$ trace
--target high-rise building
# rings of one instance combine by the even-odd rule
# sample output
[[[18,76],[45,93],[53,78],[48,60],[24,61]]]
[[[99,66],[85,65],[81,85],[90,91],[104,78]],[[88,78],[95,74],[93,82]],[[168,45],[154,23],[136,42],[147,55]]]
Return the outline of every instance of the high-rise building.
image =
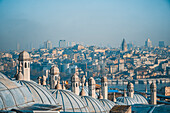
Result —
[[[47,49],[52,49],[52,45],[51,41],[47,40],[48,41],[44,42],[44,48]]]
[[[123,39],[122,44],[122,51],[127,51],[127,45],[125,39]]]
[[[160,48],[165,47],[164,42],[165,41],[159,41],[159,46]]]
[[[66,46],[66,40],[59,40],[59,47],[61,48],[65,48]]]
[[[152,43],[150,39],[148,38],[145,42],[145,47],[148,48],[152,47]]]

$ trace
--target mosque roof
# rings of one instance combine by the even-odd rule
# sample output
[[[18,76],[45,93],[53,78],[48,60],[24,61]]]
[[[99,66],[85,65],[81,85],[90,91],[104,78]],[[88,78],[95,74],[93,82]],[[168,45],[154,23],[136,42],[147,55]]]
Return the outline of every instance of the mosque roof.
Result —
[[[88,107],[89,108],[89,112],[93,112],[102,113],[106,113],[107,111],[103,105],[100,101],[90,96],[83,96],[81,97],[85,103]]]
[[[139,94],[135,94],[132,96],[134,97],[132,98],[140,104],[148,104],[148,102],[145,97]]]
[[[111,110],[114,105],[116,105],[114,102],[107,99],[99,99],[99,100],[108,112]]]
[[[117,100],[119,102],[121,102],[127,105],[130,105],[139,104],[136,100],[130,97],[118,97]]]
[[[89,112],[89,111],[86,104],[84,104],[83,100],[80,98],[81,97],[72,92],[71,91],[59,89],[60,90],[53,89],[55,90],[50,90],[50,91],[59,103],[59,104],[63,106],[62,107],[63,112]]]
[[[33,81],[29,81],[19,80],[21,81],[17,81],[15,82],[22,84],[20,85],[26,86],[26,87],[32,95],[33,96],[33,100],[37,103],[44,104],[48,104],[57,105],[58,103],[56,100],[49,91],[42,86]]]

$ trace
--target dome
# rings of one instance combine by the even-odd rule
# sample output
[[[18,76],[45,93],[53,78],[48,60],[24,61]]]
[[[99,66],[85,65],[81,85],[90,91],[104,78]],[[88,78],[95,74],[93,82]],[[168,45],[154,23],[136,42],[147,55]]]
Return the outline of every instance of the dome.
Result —
[[[99,100],[109,113],[110,109],[111,110],[114,105],[117,105],[115,103],[107,99],[99,99]]]
[[[116,101],[118,102],[115,102],[115,104],[120,105],[127,105],[124,103],[120,102]]]
[[[28,90],[29,90],[33,97],[33,100],[37,103],[44,104],[48,104],[57,105],[58,103],[56,100],[49,91],[42,86],[33,81],[26,81],[20,80],[22,81],[16,81],[19,83],[24,86],[26,86]]]
[[[67,90],[62,90],[62,89],[60,90],[50,90],[52,94],[56,99],[59,103],[61,105],[62,105],[63,112],[89,112],[88,108],[87,107],[85,103],[84,105],[84,103],[80,97],[80,96],[77,95],[72,92],[71,92]]]
[[[4,74],[0,72],[0,78],[8,79]]]
[[[130,105],[139,104],[137,101],[130,97],[118,97],[117,100],[119,102],[121,102],[127,105]]]
[[[84,103],[88,106],[89,110],[89,112],[95,112],[100,113],[98,112],[106,113],[107,112],[105,108],[100,101],[90,96],[82,96],[81,98],[83,99]]]
[[[30,60],[30,56],[28,52],[24,51],[20,53],[19,56],[19,61],[28,60]]]
[[[51,66],[50,73],[52,75],[59,74],[59,70],[58,67],[54,66],[52,68]]]
[[[14,109],[18,107],[23,107],[33,104],[34,102],[32,97],[31,94],[26,87],[19,84],[15,82],[8,79],[0,78],[0,110],[9,110]]]
[[[139,94],[134,94],[133,97],[134,101],[135,100],[140,104],[148,104],[148,102],[145,97]]]

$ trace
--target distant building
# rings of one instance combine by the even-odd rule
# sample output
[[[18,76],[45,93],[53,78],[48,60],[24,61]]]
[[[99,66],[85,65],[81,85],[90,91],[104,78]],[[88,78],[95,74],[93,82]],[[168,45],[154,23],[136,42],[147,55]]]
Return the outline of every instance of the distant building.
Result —
[[[48,41],[44,42],[44,48],[47,49],[52,49],[52,45],[51,41],[47,40]]]
[[[66,46],[66,40],[59,40],[59,47],[61,48],[65,48]]]
[[[127,45],[125,39],[123,39],[122,43],[121,47],[122,45],[122,51],[127,51]]]
[[[145,42],[145,47],[148,48],[152,47],[152,43],[150,39],[148,38]]]
[[[165,41],[159,41],[159,46],[160,48],[165,47],[164,42]]]

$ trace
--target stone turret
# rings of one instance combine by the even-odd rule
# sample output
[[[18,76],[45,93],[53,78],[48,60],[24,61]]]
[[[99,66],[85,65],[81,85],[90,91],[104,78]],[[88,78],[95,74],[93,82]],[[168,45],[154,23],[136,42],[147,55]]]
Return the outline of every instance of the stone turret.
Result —
[[[60,78],[59,73],[60,73],[58,68],[55,66],[53,66],[50,70],[50,88],[53,89],[54,89],[57,84],[58,81],[61,81],[59,80]]]
[[[31,59],[29,53],[25,51],[21,52],[19,55],[19,60],[18,58],[20,67],[22,67],[23,80],[30,81],[30,61]]]
[[[101,82],[102,94],[104,99],[108,99],[108,84],[107,77],[105,75],[103,78],[102,76]]]
[[[150,84],[150,89],[151,93],[150,91],[151,95],[150,94],[151,98],[150,96],[151,99],[151,103],[152,105],[156,105],[157,103],[157,88],[156,83],[152,82],[151,86]]]
[[[76,72],[71,78],[71,88],[72,92],[73,92],[78,95],[79,95],[79,87],[80,81],[78,76]]]
[[[129,81],[127,86],[128,96],[132,98],[133,98],[134,92],[134,85],[130,82]]]
[[[90,77],[88,81],[88,86],[89,92],[88,92],[90,97],[91,95],[94,99],[96,94],[95,93],[95,89],[96,83],[93,77]]]

